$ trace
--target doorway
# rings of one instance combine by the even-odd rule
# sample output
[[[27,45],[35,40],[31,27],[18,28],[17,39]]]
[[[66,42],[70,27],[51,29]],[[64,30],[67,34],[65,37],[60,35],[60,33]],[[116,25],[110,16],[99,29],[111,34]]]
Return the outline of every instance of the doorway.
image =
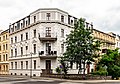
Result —
[[[47,70],[51,70],[51,60],[46,60],[46,68]]]

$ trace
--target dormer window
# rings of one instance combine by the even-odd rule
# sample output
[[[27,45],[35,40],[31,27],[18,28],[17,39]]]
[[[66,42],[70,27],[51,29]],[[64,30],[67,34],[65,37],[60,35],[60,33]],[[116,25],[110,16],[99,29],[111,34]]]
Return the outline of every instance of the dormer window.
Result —
[[[26,20],[26,25],[27,27],[28,23]]]
[[[25,20],[23,20],[23,27],[25,27]]]
[[[36,16],[34,16],[34,24],[36,21]]]
[[[71,25],[73,25],[73,20],[71,20]]]
[[[61,22],[64,22],[64,17],[65,16],[61,15]]]
[[[48,13],[46,14],[47,20],[50,20],[50,13]]]
[[[21,28],[23,28],[23,23],[21,23]]]
[[[17,26],[15,26],[16,31],[17,30]]]

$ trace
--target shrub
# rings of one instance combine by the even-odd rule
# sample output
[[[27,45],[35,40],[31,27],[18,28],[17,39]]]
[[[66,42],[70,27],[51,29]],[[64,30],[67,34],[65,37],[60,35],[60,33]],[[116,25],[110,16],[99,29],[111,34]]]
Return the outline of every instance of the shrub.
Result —
[[[62,70],[58,67],[54,70],[59,74],[60,74]]]

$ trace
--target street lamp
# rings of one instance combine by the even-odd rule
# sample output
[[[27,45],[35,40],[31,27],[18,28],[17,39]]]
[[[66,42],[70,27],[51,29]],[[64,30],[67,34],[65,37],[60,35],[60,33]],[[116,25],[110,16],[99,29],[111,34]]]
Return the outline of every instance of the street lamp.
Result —
[[[31,57],[31,61],[30,72],[30,78],[32,78],[32,52],[30,53]]]

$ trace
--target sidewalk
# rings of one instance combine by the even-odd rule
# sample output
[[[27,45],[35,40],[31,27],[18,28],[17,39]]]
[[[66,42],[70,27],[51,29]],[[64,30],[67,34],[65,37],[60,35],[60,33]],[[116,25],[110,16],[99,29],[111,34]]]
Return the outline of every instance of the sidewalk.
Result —
[[[103,82],[101,83],[105,82],[109,83],[110,82],[117,82],[115,83],[119,82],[120,84],[120,80],[77,80],[63,79],[55,78],[41,77],[34,77],[30,78],[29,76],[20,76],[6,75],[0,75],[0,77],[11,77],[21,79],[27,79],[40,80],[47,80],[60,81],[68,82],[72,82],[76,83],[74,82],[79,83],[99,83]]]
[[[99,83],[103,82],[101,83],[105,82],[109,83],[110,82],[117,82],[115,83],[119,82],[120,84],[120,80],[77,80],[63,79],[55,78],[41,77],[32,77],[32,79],[43,80],[48,80],[61,81],[71,82],[82,83]]]

